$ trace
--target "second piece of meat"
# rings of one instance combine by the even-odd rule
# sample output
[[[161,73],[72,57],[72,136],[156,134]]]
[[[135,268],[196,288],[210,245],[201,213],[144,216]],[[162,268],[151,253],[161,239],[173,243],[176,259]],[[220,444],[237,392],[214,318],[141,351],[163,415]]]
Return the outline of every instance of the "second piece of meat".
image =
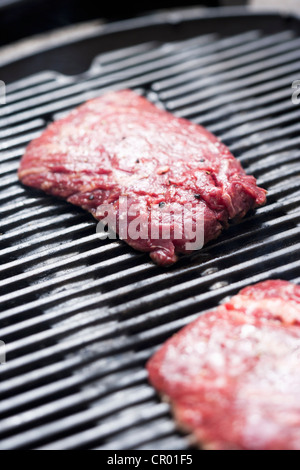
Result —
[[[270,280],[246,288],[227,302],[211,312],[205,313],[166,342],[148,363],[149,379],[159,393],[171,401],[176,420],[181,427],[191,433],[200,446],[213,449],[300,450],[300,406],[299,402],[300,386],[300,286],[281,280]]]

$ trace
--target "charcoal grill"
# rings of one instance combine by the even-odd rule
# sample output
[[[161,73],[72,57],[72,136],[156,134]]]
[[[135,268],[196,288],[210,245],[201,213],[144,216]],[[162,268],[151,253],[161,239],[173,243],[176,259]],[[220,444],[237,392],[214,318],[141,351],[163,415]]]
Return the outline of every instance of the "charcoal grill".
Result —
[[[0,128],[1,145],[0,166],[1,235],[0,300],[1,322],[0,339],[6,343],[6,363],[0,366],[0,449],[190,449],[189,437],[176,430],[168,404],[162,403],[148,383],[144,364],[165,339],[198,316],[249,284],[272,278],[279,278],[299,282],[300,278],[300,163],[300,106],[292,103],[292,82],[300,78],[300,23],[296,17],[265,14],[238,9],[208,10],[194,9],[152,15],[103,27],[93,37],[47,51],[8,65],[3,70],[5,78],[36,69],[36,73],[7,84],[7,104],[1,107]],[[226,233],[200,251],[184,257],[173,267],[164,270],[152,264],[146,254],[137,253],[121,241],[100,241],[97,237],[95,219],[78,208],[20,185],[16,174],[20,158],[28,142],[39,135],[50,121],[63,115],[75,106],[110,89],[119,89],[132,87],[160,106],[203,125],[223,139],[248,172],[257,176],[259,184],[268,190],[268,203],[238,223],[232,224]],[[78,63],[96,49],[98,54],[87,72],[71,75],[37,68],[56,55],[61,66],[61,55],[69,50],[72,58],[76,49]]]

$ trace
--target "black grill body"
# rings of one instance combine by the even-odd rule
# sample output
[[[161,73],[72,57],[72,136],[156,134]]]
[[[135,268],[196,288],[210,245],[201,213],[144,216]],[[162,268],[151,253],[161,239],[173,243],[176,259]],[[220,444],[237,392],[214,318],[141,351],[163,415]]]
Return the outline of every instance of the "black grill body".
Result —
[[[6,345],[6,363],[0,365],[0,449],[190,449],[189,437],[177,431],[167,403],[162,403],[148,383],[144,364],[162,342],[199,315],[212,308],[247,285],[267,279],[278,278],[299,282],[300,278],[300,147],[300,105],[292,101],[292,83],[300,77],[300,39],[298,18],[245,12],[229,9],[218,12],[198,10],[157,14],[104,27],[93,37],[30,57],[4,67],[2,79],[23,75],[7,85],[7,102],[0,110],[0,199],[1,203],[0,338]],[[147,255],[136,252],[121,241],[99,241],[96,232],[96,222],[85,212],[67,203],[19,185],[16,172],[26,145],[43,131],[49,122],[63,115],[75,106],[110,89],[134,88],[160,106],[205,126],[224,141],[250,174],[258,178],[258,184],[268,189],[268,204],[231,226],[220,238],[165,270],[151,263]],[[88,72],[68,76],[58,71],[39,71],[47,61],[54,69],[59,68],[67,49],[71,58],[76,57],[80,67],[96,55]]]

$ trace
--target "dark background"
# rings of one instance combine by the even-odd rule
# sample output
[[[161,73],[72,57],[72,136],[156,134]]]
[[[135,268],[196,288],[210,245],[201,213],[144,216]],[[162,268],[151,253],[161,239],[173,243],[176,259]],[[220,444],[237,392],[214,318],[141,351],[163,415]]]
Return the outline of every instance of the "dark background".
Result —
[[[137,2],[112,1],[82,0],[0,0],[0,46],[4,45],[29,36],[53,29],[80,22],[100,18],[109,21],[114,21],[126,18],[130,18],[153,10],[162,9],[191,6],[208,6],[212,7],[234,5],[243,5],[247,4],[247,0],[207,0],[197,1],[193,0],[183,1],[185,0],[173,1],[156,0]]]

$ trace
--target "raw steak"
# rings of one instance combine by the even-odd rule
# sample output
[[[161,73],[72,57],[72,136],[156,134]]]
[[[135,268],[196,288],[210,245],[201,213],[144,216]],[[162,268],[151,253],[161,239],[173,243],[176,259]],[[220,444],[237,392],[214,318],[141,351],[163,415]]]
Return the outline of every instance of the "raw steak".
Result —
[[[192,251],[186,243],[195,239],[191,233],[181,229],[181,237],[177,230],[183,225],[182,219],[172,216],[184,206],[188,206],[188,216],[191,222],[191,230],[196,233],[197,216],[199,212],[204,223],[203,238],[204,243],[217,237],[230,219],[244,216],[249,209],[265,203],[266,191],[257,187],[255,178],[246,175],[240,164],[231,154],[225,145],[205,129],[184,119],[177,118],[165,111],[158,108],[144,98],[129,90],[108,93],[81,106],[62,119],[50,125],[42,135],[30,143],[22,159],[19,171],[19,179],[26,185],[43,190],[50,194],[61,197],[91,212],[97,220],[105,219],[107,212],[103,212],[103,206],[112,209],[116,222],[113,228],[128,244],[141,251],[149,252],[152,259],[160,265],[169,265],[177,260],[176,253],[184,253]],[[136,222],[136,232],[124,231],[119,223],[126,219],[126,227]],[[126,210],[120,208],[120,199],[126,197]],[[149,227],[152,222],[159,231],[153,235]],[[162,228],[167,225],[170,233],[162,237]]]
[[[148,363],[148,369],[151,382],[160,393],[171,401],[176,419],[182,428],[192,433],[196,441],[205,448],[216,449],[242,449],[275,450],[300,449],[300,287],[285,281],[276,280],[263,282],[246,288],[228,302],[215,310],[201,316],[167,341]]]

